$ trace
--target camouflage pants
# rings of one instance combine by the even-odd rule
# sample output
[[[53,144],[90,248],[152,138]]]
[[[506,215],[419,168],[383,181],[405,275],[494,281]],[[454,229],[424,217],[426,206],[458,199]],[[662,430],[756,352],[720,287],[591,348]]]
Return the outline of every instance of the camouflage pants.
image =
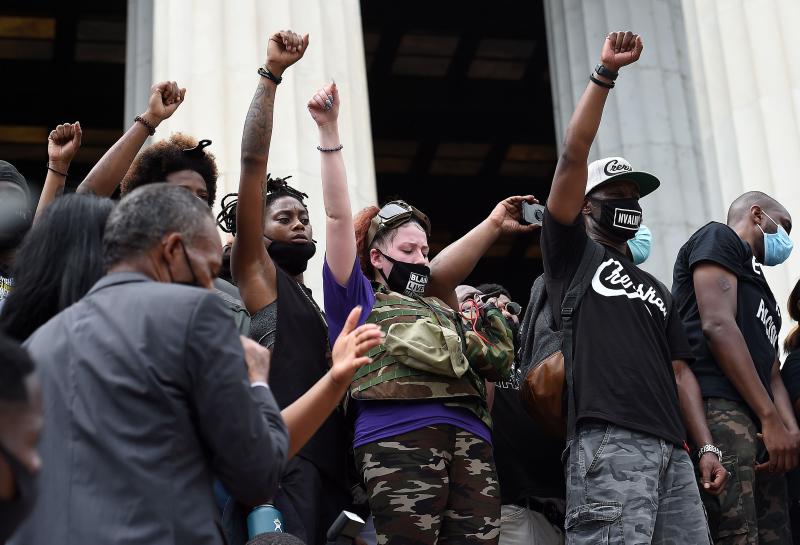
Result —
[[[466,544],[497,545],[500,529],[500,497],[491,444],[478,437],[455,426],[442,424],[427,427],[364,445],[355,449],[356,459],[368,491],[370,508],[374,517],[378,545],[401,545]]]
[[[712,535],[717,545],[756,545],[791,544],[788,510],[788,494],[784,475],[755,474],[755,467],[758,448],[756,425],[743,404],[719,398],[709,398],[705,400],[707,420],[714,442],[723,452],[723,465],[731,474],[725,490],[719,497],[701,494],[708,513]]]
[[[568,545],[610,544],[615,545],[655,544],[672,545],[710,545],[708,528],[690,458],[686,451],[655,437],[606,423],[592,421],[579,424],[575,439],[570,446],[567,467],[567,512],[565,524]]]

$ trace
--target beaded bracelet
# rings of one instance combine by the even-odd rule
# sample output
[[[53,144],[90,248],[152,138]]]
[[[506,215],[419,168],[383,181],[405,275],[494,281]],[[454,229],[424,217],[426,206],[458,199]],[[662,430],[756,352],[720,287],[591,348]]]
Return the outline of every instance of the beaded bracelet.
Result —
[[[317,146],[317,149],[321,152],[334,152],[339,151],[343,149],[343,145],[339,144],[338,146],[330,148],[326,148],[321,146]]]
[[[147,121],[141,116],[136,116],[134,119],[135,122],[139,122],[140,123],[146,127],[150,136],[154,135],[156,131],[155,127]]]

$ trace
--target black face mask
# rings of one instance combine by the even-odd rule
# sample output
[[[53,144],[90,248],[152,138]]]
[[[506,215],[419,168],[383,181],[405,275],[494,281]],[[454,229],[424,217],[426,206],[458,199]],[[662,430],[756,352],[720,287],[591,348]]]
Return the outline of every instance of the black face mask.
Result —
[[[291,276],[296,276],[301,274],[306,270],[309,260],[315,255],[316,249],[315,243],[312,240],[302,244],[279,241],[272,241],[267,250],[274,263]]]
[[[642,218],[642,210],[637,199],[631,198],[623,199],[607,199],[603,200],[597,199],[592,199],[601,206],[601,216],[599,221],[592,218],[598,225],[600,231],[606,234],[613,240],[626,241],[634,238],[639,228]]]
[[[35,505],[37,493],[37,478],[30,471],[4,448],[0,446],[0,455],[5,459],[9,466],[15,483],[16,495],[14,499],[6,501],[0,501],[0,543],[4,543],[16,530],[29,514]]]
[[[167,270],[170,277],[170,283],[178,284],[196,287],[202,287],[198,281],[190,259],[186,250],[185,246],[181,240],[181,247],[188,267],[191,273],[192,277],[192,281],[175,281],[168,266]]]
[[[430,269],[427,265],[409,263],[396,260],[382,253],[380,254],[393,264],[392,270],[387,278],[383,271],[378,269],[379,272],[384,279],[391,290],[400,293],[410,296],[423,296],[430,276]]]

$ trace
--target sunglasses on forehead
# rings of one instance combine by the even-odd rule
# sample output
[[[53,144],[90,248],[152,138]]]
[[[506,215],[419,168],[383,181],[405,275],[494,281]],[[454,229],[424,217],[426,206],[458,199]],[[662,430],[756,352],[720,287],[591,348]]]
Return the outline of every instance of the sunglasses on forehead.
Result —
[[[423,227],[427,236],[430,236],[430,223],[427,216],[412,206],[403,201],[392,201],[384,205],[372,220],[368,234],[368,241],[367,248],[371,245],[378,233],[401,225],[407,222],[413,218],[419,221]]]

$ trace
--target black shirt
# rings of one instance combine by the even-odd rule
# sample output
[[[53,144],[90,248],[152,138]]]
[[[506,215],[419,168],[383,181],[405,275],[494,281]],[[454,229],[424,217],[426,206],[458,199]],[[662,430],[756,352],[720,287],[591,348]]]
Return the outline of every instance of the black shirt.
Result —
[[[729,226],[712,221],[693,234],[680,250],[675,264],[673,276],[673,293],[676,305],[682,317],[695,358],[692,368],[697,378],[704,398],[717,397],[742,402],[742,398],[724,374],[712,354],[703,333],[693,281],[693,270],[699,263],[708,262],[722,266],[737,277],[737,303],[736,322],[748,347],[758,375],[767,391],[772,397],[770,381],[771,371],[778,353],[777,337],[781,326],[781,315],[779,307],[764,277],[761,264],[757,262],[750,247]]]
[[[565,498],[565,480],[560,457],[564,447],[564,442],[553,439],[544,433],[524,409],[519,393],[521,376],[520,368],[515,364],[509,380],[496,382],[492,412],[494,457],[500,485],[502,504],[508,504],[531,497],[542,498]]]
[[[800,350],[795,350],[788,355],[781,369],[781,375],[793,407],[794,407],[800,395]],[[800,501],[800,468],[795,468],[787,474],[788,487],[790,498],[795,502]]]
[[[793,406],[800,396],[800,350],[795,350],[788,355],[781,369],[781,375],[789,396],[789,398]]]
[[[673,307],[669,290],[650,274],[640,269],[627,257],[605,246],[603,261],[595,272],[591,285],[581,299],[575,320],[574,355],[574,379],[577,419],[599,419],[619,426],[653,435],[679,445],[685,440],[672,361],[691,359],[692,355],[677,311]],[[565,291],[579,264],[588,238],[581,216],[571,225],[563,225],[554,220],[546,209],[541,237],[543,261],[546,278],[562,282]]]
[[[311,296],[311,291],[276,266],[277,298],[274,306],[268,305],[252,317],[250,336],[261,344],[272,348],[269,382],[270,387],[280,408],[284,409],[308,391],[330,368],[330,351],[327,327],[324,317]],[[342,487],[348,487],[347,479],[348,473],[347,454],[349,447],[349,432],[341,410],[337,408],[300,451],[298,455],[312,462],[317,468]]]

